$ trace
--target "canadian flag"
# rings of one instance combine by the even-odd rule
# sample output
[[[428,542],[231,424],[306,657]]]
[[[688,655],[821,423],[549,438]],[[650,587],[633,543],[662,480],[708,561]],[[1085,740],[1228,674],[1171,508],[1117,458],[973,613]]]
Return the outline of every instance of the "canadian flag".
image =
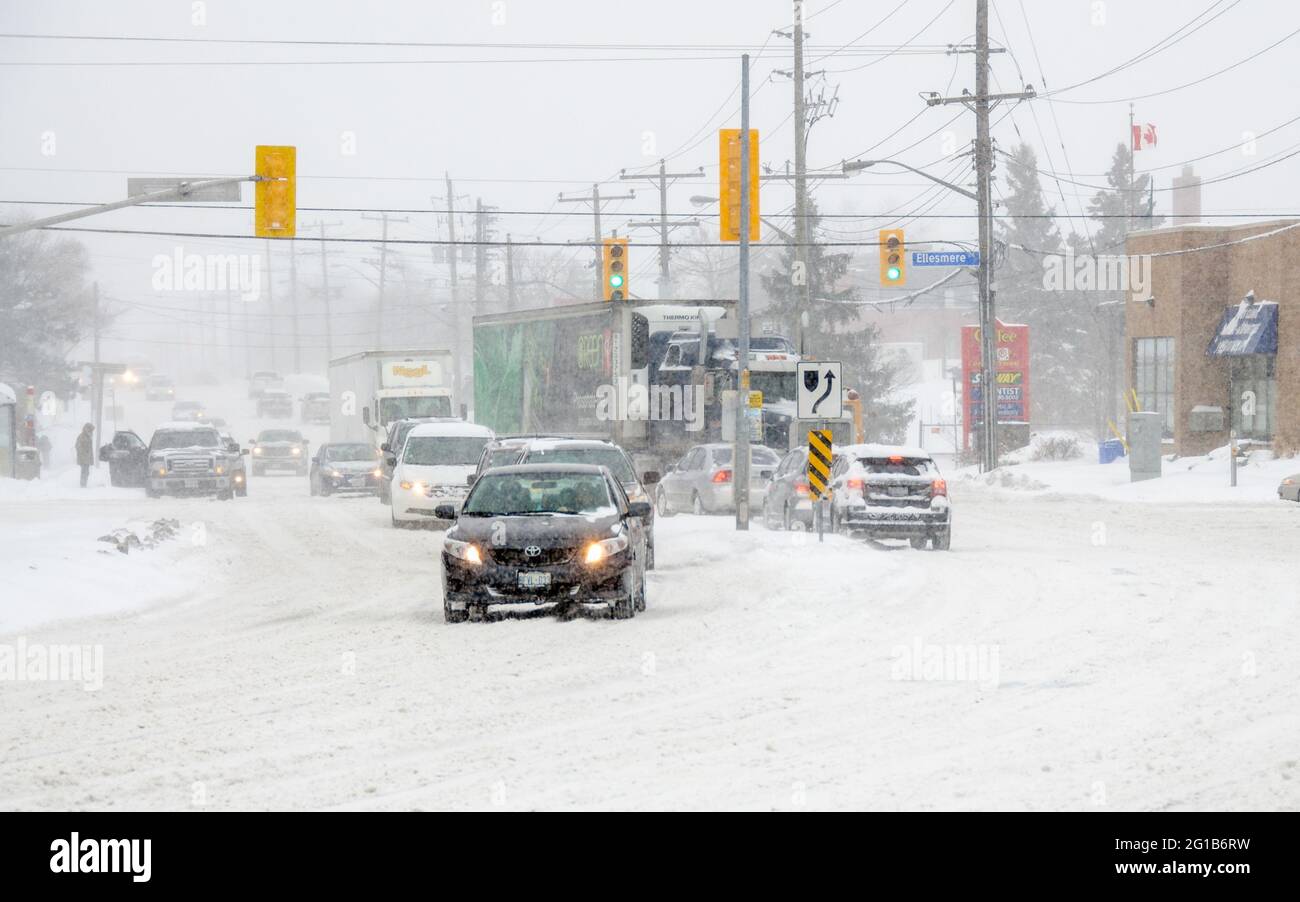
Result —
[[[1132,151],[1140,151],[1143,145],[1154,146],[1157,144],[1157,140],[1156,127],[1149,123],[1145,125],[1140,125],[1136,124],[1132,126]]]

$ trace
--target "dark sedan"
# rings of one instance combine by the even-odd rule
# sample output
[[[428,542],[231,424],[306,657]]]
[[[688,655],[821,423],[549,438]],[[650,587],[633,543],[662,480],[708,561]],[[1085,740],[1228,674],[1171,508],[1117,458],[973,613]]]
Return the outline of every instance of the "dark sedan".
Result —
[[[484,619],[489,605],[519,604],[568,606],[580,603],[606,603],[614,619],[629,619],[645,608],[646,533],[642,522],[650,515],[647,502],[629,502],[625,492],[606,467],[572,464],[538,464],[501,467],[485,472],[475,483],[458,515],[454,505],[443,505],[436,515],[441,519],[458,518],[444,540],[442,559],[445,618],[450,623]]]
[[[379,452],[367,443],[328,443],[320,446],[316,455],[312,458],[309,475],[310,494],[324,496],[345,492],[373,494],[378,491],[380,474]]]

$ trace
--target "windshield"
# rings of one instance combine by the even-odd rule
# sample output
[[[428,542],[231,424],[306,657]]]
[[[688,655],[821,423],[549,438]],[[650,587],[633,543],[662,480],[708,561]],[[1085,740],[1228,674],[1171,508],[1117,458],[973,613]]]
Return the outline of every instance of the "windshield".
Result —
[[[154,434],[151,444],[151,450],[164,450],[193,447],[216,448],[223,447],[216,429],[195,429],[193,430],[179,430],[158,432]]]
[[[937,475],[938,471],[932,460],[927,459],[909,458],[894,460],[886,458],[860,458],[859,462],[872,474],[919,476]]]
[[[773,465],[779,462],[779,456],[773,451],[765,447],[751,447],[750,454],[751,463],[763,466]],[[718,448],[711,451],[714,463],[720,465],[729,465],[733,458],[733,450],[729,448]]]
[[[617,448],[555,448],[551,449],[529,451],[521,463],[574,463],[607,466],[618,481],[625,484],[637,482],[637,478],[625,455]]]
[[[384,398],[379,401],[380,424],[385,426],[395,420],[406,418],[437,417],[448,417],[452,415],[450,398],[446,396],[425,396],[423,397],[404,397]]]
[[[362,443],[333,445],[323,449],[323,455],[326,460],[337,462],[350,461],[366,461],[375,459],[377,453],[370,445]]]
[[[779,400],[791,401],[796,399],[797,380],[795,372],[750,372],[750,389],[762,393],[764,405]]]
[[[148,381],[148,384],[158,386],[168,386],[172,384],[172,378],[165,376],[151,376]]]
[[[299,432],[290,430],[263,430],[259,435],[258,442],[281,442],[302,443],[302,437]]]
[[[751,337],[750,346],[750,351],[766,351],[786,353],[793,353],[793,348],[790,342],[786,339],[782,337],[777,337],[770,336],[766,337]]]
[[[406,443],[403,455],[403,462],[415,465],[450,466],[476,466],[489,439],[487,436],[411,436]]]
[[[616,509],[604,479],[598,474],[505,474],[489,472],[477,481],[465,504],[463,513],[470,516],[509,515],[544,513],[611,515]]]
[[[511,464],[516,462],[521,451],[517,446],[497,449],[488,453],[486,468],[492,468]]]

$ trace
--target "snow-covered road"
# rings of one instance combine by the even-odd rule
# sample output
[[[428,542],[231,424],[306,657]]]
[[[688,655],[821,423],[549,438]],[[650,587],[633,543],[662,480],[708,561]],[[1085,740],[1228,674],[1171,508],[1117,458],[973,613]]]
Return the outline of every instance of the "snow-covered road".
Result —
[[[1295,808],[1300,805],[1300,565],[1300,508],[1283,504],[1137,505],[1083,499],[1021,498],[969,484],[958,489],[953,551],[879,550],[839,537],[733,530],[729,517],[661,519],[648,611],[629,622],[537,618],[448,626],[442,621],[435,532],[392,530],[386,509],[372,499],[308,498],[305,479],[254,479],[250,497],[232,502],[159,500],[107,490],[94,498],[0,499],[0,538],[50,533],[87,549],[48,585],[63,593],[84,565],[83,591],[130,592],[130,579],[101,573],[119,563],[150,606],[0,634],[0,643],[103,645],[103,688],[88,692],[80,682],[0,681],[0,808],[713,808]],[[183,522],[178,546],[107,559],[92,548],[105,526],[162,516]],[[0,555],[0,578],[29,592],[38,585],[21,554]],[[152,553],[168,566],[141,565]]]

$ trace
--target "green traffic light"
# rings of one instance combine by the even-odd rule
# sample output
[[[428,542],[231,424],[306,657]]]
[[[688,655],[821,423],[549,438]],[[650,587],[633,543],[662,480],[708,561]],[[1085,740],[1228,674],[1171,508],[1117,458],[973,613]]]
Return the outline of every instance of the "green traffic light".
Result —
[[[609,278],[609,285],[613,288],[621,288],[624,284],[624,277],[619,274],[611,274]]]
[[[896,281],[900,279],[902,274],[899,267],[894,266],[887,269],[887,278],[891,281]]]

